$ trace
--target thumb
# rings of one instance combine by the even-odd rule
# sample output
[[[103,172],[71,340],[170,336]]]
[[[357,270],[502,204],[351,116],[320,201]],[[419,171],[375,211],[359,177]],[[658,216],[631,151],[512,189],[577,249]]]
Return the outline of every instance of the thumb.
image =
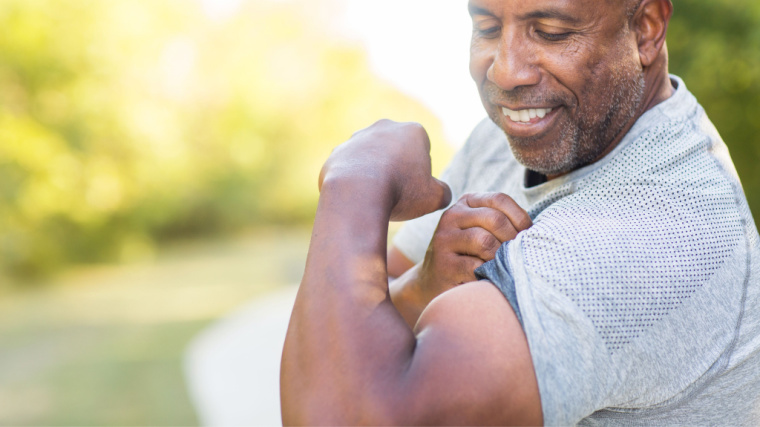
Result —
[[[434,200],[437,200],[437,206],[438,206],[435,210],[443,209],[449,205],[452,199],[452,193],[450,188],[448,184],[436,178],[433,178],[434,185],[434,189],[432,192],[434,196]]]
[[[395,207],[391,215],[391,220],[396,221],[403,221],[413,219],[440,209],[447,207],[452,199],[452,194],[448,184],[431,176],[426,186],[422,191],[416,192],[412,198],[408,199]]]

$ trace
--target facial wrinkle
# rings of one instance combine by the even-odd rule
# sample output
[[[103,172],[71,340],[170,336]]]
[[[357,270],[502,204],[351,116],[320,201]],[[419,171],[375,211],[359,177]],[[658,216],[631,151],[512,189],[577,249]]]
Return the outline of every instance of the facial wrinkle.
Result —
[[[561,124],[559,142],[539,156],[524,156],[522,150],[512,150],[517,160],[529,169],[547,175],[557,175],[566,173],[589,164],[596,160],[634,117],[644,97],[645,85],[643,69],[618,64],[610,70],[611,76],[604,88],[595,87],[588,89],[608,94],[596,111],[591,110],[593,106],[581,106],[575,121],[567,117]],[[507,136],[511,143],[525,147],[531,144],[531,138],[516,138]],[[557,96],[548,96],[547,98],[558,100]],[[505,95],[507,99],[515,94]],[[536,99],[543,99],[542,95]]]

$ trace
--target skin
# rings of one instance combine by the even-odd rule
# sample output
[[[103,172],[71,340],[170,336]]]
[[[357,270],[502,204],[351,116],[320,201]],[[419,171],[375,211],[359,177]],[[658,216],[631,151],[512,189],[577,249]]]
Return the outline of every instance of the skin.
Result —
[[[389,300],[385,256],[388,221],[408,219],[447,206],[451,196],[448,187],[430,176],[429,141],[420,125],[382,121],[356,134],[332,153],[320,178],[321,193],[304,277],[296,299],[283,352],[281,379],[283,422],[287,425],[346,425],[541,424],[541,413],[537,386],[526,338],[511,308],[494,286],[486,283],[465,284],[431,302],[412,331]],[[497,328],[485,328],[486,323],[497,324]]]
[[[462,284],[438,295],[423,310],[413,329],[391,300],[385,251],[389,220],[405,220],[447,206],[451,195],[447,187],[430,176],[429,141],[420,125],[382,121],[358,133],[334,151],[323,168],[319,181],[321,193],[305,273],[294,307],[283,352],[281,378],[282,415],[284,424],[333,425],[444,425],[535,425],[543,422],[539,392],[527,339],[510,305],[496,287],[485,281]],[[582,106],[584,97],[576,96],[577,106],[570,103],[574,85],[562,84],[549,59],[566,54],[579,65],[598,66],[593,46],[608,43],[610,28],[624,12],[617,3],[586,0],[471,1],[501,23],[500,42],[475,43],[474,60],[480,65],[489,46],[493,60],[479,86],[513,90],[505,83],[516,77],[499,75],[536,67],[543,80],[533,83],[568,100],[561,117],[574,117],[570,108],[595,108]],[[668,0],[644,0],[633,16],[626,46],[637,46],[645,82],[667,81],[667,70],[657,79],[646,74],[657,64],[667,66],[664,39],[671,8]],[[485,196],[460,202],[460,213],[449,214],[452,229],[464,236],[483,236],[466,229],[480,228],[500,242],[526,226],[505,198]],[[593,25],[602,29],[585,33],[584,39],[567,50],[550,48],[529,36],[542,19],[521,20],[527,12],[545,12],[552,7],[577,17],[588,29]],[[540,159],[546,151],[542,135],[537,135],[535,146],[525,146],[525,154]],[[431,276],[448,286],[459,281],[454,271],[450,277],[445,274],[446,265],[435,264],[440,271]],[[646,85],[639,110],[663,88]],[[514,44],[531,42],[535,50],[523,56],[511,56],[511,49],[528,50]],[[572,121],[557,119],[543,129],[556,137],[562,133],[554,126]],[[558,149],[571,158],[573,144],[557,139]],[[488,238],[471,237],[487,244],[473,257],[488,257]],[[442,246],[457,246],[456,238],[441,238]],[[478,225],[466,222],[483,217],[484,211],[490,220]],[[503,214],[506,218],[494,222],[494,212]],[[491,104],[503,98],[485,97]]]
[[[670,2],[630,0],[624,6],[629,12],[600,15],[596,2],[588,2],[586,14],[563,13],[577,22],[559,17],[525,18],[540,7],[519,7],[518,2],[474,0],[468,3],[473,23],[470,70],[485,108],[492,120],[504,130],[516,158],[528,168],[546,174],[549,180],[599,160],[613,150],[643,113],[671,96],[673,90],[668,77],[665,36],[672,9]],[[456,277],[461,282],[475,280],[474,269],[493,258],[495,251],[481,252],[484,256],[469,259],[468,268],[463,272],[464,262],[430,262],[430,252],[434,251],[440,259],[460,259],[468,256],[479,243],[473,236],[483,241],[481,236],[469,229],[458,231],[451,223],[441,220],[422,264],[416,266],[394,246],[388,252],[388,272],[391,277],[399,277],[390,285],[393,301],[410,324],[431,299],[458,284],[428,278],[437,277]],[[550,107],[554,110],[543,119],[532,120],[530,124],[516,123],[502,113],[502,107],[513,109]],[[487,224],[493,220],[473,211],[459,213],[471,217],[467,221],[473,228],[489,232],[498,239]],[[558,12],[565,12],[561,5],[575,2],[569,0],[549,2]],[[618,0],[604,2],[607,8],[621,7]],[[520,215],[514,211],[505,217]],[[439,235],[450,236],[443,240]]]
[[[409,325],[413,327],[424,308],[439,294],[456,286],[475,280],[473,271],[484,262],[494,258],[495,253],[504,242],[514,239],[519,232],[530,227],[532,222],[528,214],[507,195],[499,193],[465,194],[455,205],[442,214],[439,224],[427,251],[424,260],[419,266],[414,266],[391,284],[391,296],[400,312]]]
[[[479,0],[470,2],[469,8],[473,21],[470,72],[479,89],[483,104],[492,120],[506,132],[515,158],[529,169],[545,174],[551,179],[596,161],[611,151],[620,141],[642,113],[653,106],[643,102],[646,80],[643,69],[646,65],[641,56],[635,27],[628,26],[629,16],[625,13],[615,13],[605,16],[599,15],[597,2],[585,2],[589,8],[584,14],[564,14],[561,7],[556,7],[557,16],[534,18],[534,7],[515,8],[512,2]],[[504,116],[502,106],[514,110],[530,108],[553,108],[544,119],[535,119],[528,124],[516,122]],[[672,89],[666,78],[660,94],[651,101],[658,103],[670,96]],[[604,2],[607,8],[620,9],[615,1]],[[553,2],[559,5],[572,0]]]

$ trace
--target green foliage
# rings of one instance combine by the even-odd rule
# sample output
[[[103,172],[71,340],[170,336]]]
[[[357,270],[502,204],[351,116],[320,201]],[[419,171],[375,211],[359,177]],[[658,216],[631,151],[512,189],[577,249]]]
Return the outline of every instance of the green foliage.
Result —
[[[176,0],[2,0],[0,10],[0,177],[0,276],[36,277],[70,264],[132,259],[150,256],[155,244],[169,240],[234,232],[255,224],[309,222],[317,201],[316,176],[329,151],[358,128],[390,113],[394,119],[420,121],[432,131],[436,159],[446,159],[439,126],[431,114],[369,73],[361,49],[330,35],[327,20],[312,19],[318,11],[330,10],[330,3],[256,1],[244,3],[243,9],[227,22],[219,22],[204,14],[199,2]]]
[[[438,170],[447,157],[438,122],[427,111],[370,74],[360,48],[330,35],[330,2],[260,0],[244,3],[243,9],[228,21],[218,22],[203,13],[199,3],[180,0],[2,0],[0,10],[0,177],[0,276],[36,277],[70,264],[132,259],[150,256],[156,244],[174,239],[234,232],[256,224],[310,222],[317,198],[315,178],[330,149],[357,129],[383,116],[422,122],[431,132]],[[668,37],[672,72],[682,76],[704,107],[729,146],[753,212],[760,212],[760,110],[760,4],[751,0],[674,0],[675,12]]]
[[[703,106],[728,146],[740,177],[752,211],[756,215],[760,214],[760,170],[757,166],[760,161],[760,80],[760,3],[754,0],[673,0],[675,11],[669,30],[668,42],[671,72],[681,76]]]

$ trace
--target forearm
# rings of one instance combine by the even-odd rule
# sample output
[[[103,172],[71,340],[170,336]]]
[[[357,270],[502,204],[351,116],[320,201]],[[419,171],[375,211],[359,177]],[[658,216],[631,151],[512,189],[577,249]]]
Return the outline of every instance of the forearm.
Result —
[[[390,282],[389,287],[391,299],[396,308],[402,316],[409,327],[413,329],[427,304],[420,292],[418,288],[419,280],[419,271],[422,265],[416,265],[394,280]]]
[[[383,404],[378,394],[401,373],[414,347],[414,336],[390,301],[386,273],[386,253],[387,227],[393,201],[380,192],[369,191],[366,185],[342,182],[325,184],[322,189],[304,276],[294,309],[283,354],[281,384],[283,419],[285,424],[319,423],[354,424],[373,414],[372,405]],[[333,419],[336,414],[346,418]]]

